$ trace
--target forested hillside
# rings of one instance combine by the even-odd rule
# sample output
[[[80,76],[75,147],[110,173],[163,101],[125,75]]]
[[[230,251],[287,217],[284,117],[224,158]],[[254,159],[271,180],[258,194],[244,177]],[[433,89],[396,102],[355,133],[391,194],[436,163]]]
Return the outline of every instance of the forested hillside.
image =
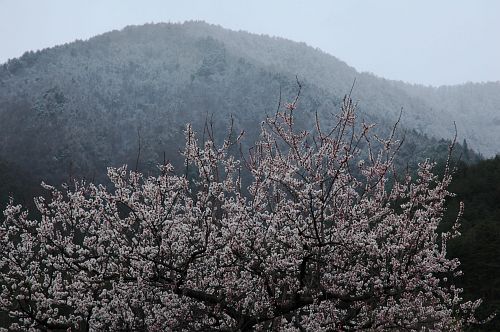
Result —
[[[416,85],[406,85],[394,82],[392,83],[403,87],[412,97],[427,101],[433,113],[442,114],[446,114],[455,120],[462,137],[466,138],[472,147],[486,156],[493,157],[500,152],[498,145],[500,138],[500,82],[474,83],[470,83],[452,86],[442,86],[438,88],[427,87]]]
[[[449,257],[458,257],[461,261],[464,274],[459,280],[459,285],[465,288],[465,295],[469,298],[482,298],[484,302],[480,309],[484,316],[497,312],[497,317],[491,322],[479,330],[496,331],[500,330],[500,318],[498,314],[500,310],[500,266],[499,262],[500,248],[500,156],[492,159],[482,161],[475,165],[470,166],[460,165],[450,188],[457,196],[449,201],[446,221],[451,223],[456,216],[459,202],[464,202],[464,214],[462,219],[461,236],[451,242],[448,253]]]
[[[396,117],[400,108],[404,107],[403,122],[408,128],[413,128],[430,136],[450,138],[454,135],[453,120],[457,123],[459,140],[466,139],[471,147],[489,158],[500,152],[496,143],[500,138],[500,82],[474,83],[436,88],[412,84],[380,78],[368,73],[360,73],[345,63],[330,55],[301,43],[296,43],[285,39],[252,34],[243,32],[235,32],[211,25],[193,23],[186,26],[187,31],[192,35],[197,37],[209,35],[224,42],[227,48],[236,54],[241,54],[274,70],[296,73],[335,95],[341,95],[348,91],[353,80],[356,79],[355,96],[362,101],[360,108],[367,112],[384,118],[390,121]]]
[[[244,148],[251,146],[266,115],[274,113],[281,93],[282,102],[290,101],[297,91],[296,74],[303,86],[297,117],[303,128],[313,128],[316,112],[322,121],[333,121],[342,97],[349,92],[356,77],[353,96],[359,102],[360,116],[370,123],[378,123],[377,130],[384,133],[396,122],[400,109],[404,108],[400,137],[405,133],[406,142],[401,151],[404,162],[414,165],[425,157],[440,158],[446,154],[447,143],[439,140],[453,137],[453,117],[443,113],[443,118],[430,118],[430,108],[422,98],[413,97],[383,80],[370,75],[360,74],[335,58],[305,45],[281,39],[230,31],[204,23],[193,22],[182,24],[159,24],[131,27],[101,35],[86,41],[79,41],[34,53],[30,51],[18,59],[10,60],[0,68],[0,158],[12,164],[38,181],[42,179],[54,182],[66,181],[70,178],[102,179],[106,166],[128,164],[146,172],[165,159],[171,159],[181,146],[185,124],[190,121],[200,131],[208,120],[213,123],[215,131],[221,137],[226,136],[230,115],[234,120],[234,131],[246,130]],[[470,147],[477,147],[470,141]],[[477,158],[471,151],[472,159]]]

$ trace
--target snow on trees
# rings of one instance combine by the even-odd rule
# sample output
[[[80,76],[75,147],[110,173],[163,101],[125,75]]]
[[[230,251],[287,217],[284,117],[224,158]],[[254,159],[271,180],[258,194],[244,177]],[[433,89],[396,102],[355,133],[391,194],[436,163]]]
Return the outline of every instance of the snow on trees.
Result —
[[[296,100],[262,122],[261,138],[247,154],[233,152],[242,136],[231,135],[218,147],[211,136],[201,141],[188,124],[186,131],[185,169],[176,171],[169,163],[159,166],[159,176],[147,176],[124,167],[107,171],[113,187],[78,182],[61,190],[44,184],[51,197],[35,199],[39,217],[34,217],[13,202],[5,209],[0,228],[0,311],[8,312],[13,330],[186,330],[242,330],[324,331],[341,330],[458,330],[475,321],[474,312],[480,301],[464,302],[452,279],[460,273],[458,260],[446,258],[446,241],[457,234],[458,221],[449,232],[440,233],[436,230],[443,214],[451,176],[448,165],[442,178],[432,174],[433,163],[426,161],[420,164],[417,177],[396,173],[393,163],[399,144],[393,136],[383,140],[371,133],[372,126],[356,121],[354,103],[346,96],[332,128],[324,129],[318,119],[316,128],[309,132],[295,129]]]

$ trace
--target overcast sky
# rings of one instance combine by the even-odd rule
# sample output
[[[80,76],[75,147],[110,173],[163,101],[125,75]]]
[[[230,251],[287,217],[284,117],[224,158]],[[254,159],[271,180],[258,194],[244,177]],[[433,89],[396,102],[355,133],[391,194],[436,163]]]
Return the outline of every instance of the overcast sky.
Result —
[[[279,36],[306,43],[319,48],[339,58],[360,71],[367,71],[383,77],[421,84],[436,85],[500,80],[500,1],[494,0],[378,0],[310,1],[236,0],[180,0],[176,1],[162,0],[74,0],[0,0],[0,63],[21,55],[28,50],[36,50],[79,39],[84,39],[114,29],[120,29],[127,25],[155,22],[179,22],[187,20],[202,20],[232,29]]]

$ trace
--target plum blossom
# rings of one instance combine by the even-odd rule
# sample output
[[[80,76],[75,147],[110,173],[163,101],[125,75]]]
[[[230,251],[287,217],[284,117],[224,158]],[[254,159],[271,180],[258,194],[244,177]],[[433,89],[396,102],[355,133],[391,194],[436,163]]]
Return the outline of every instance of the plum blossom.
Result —
[[[261,138],[247,155],[235,155],[230,148],[241,140],[226,141],[219,148],[212,139],[201,143],[190,125],[186,127],[185,169],[177,170],[170,164],[160,165],[157,176],[149,176],[121,167],[107,170],[112,187],[81,182],[59,189],[45,185],[50,197],[36,199],[37,213],[32,215],[13,202],[6,207],[0,226],[0,310],[9,314],[12,330],[164,331],[257,330],[310,331],[364,330],[457,331],[475,322],[474,313],[481,301],[467,302],[461,298],[462,290],[454,286],[453,278],[460,273],[458,260],[446,258],[446,241],[457,235],[458,220],[448,233],[439,233],[437,229],[443,215],[451,174],[448,165],[442,178],[432,174],[434,163],[427,160],[421,163],[416,177],[395,175],[393,163],[398,147],[396,140],[377,140],[371,133],[371,125],[363,124],[361,132],[356,130],[355,104],[346,96],[334,127],[323,129],[319,122],[314,131],[295,130],[292,111],[297,112],[294,102],[263,122]]]

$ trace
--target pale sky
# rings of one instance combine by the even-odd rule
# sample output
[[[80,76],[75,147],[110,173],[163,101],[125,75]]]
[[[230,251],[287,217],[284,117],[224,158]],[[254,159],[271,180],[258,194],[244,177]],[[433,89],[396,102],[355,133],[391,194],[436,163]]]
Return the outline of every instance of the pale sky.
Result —
[[[306,1],[290,0],[180,0],[176,1],[162,0],[0,0],[0,63],[21,55],[28,50],[36,50],[89,37],[126,26],[155,22],[181,22],[187,20],[202,20],[228,28],[283,37],[317,47],[339,58],[360,71],[368,71],[382,77],[429,85],[437,85],[500,80],[500,1],[494,0],[343,0]]]

